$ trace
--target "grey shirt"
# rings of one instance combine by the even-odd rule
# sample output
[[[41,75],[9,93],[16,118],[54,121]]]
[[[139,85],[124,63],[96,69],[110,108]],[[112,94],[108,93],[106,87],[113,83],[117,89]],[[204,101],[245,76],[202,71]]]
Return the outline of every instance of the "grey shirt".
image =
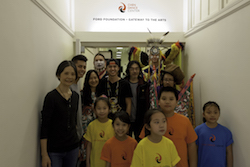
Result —
[[[133,97],[131,99],[132,102],[131,109],[130,121],[133,122],[135,122],[136,116],[137,101],[137,89],[138,83],[133,83],[129,82],[130,84],[131,89]]]
[[[82,105],[81,98],[80,89],[78,85],[76,84],[72,84],[70,87],[72,90],[76,92],[79,96],[79,102],[77,116],[77,134],[79,138],[80,139],[81,139],[83,134],[82,121]]]

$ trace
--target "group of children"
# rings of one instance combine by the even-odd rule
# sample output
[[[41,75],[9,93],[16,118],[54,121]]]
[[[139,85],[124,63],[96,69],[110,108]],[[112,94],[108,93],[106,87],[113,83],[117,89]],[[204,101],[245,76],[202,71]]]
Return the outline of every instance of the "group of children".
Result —
[[[233,141],[231,132],[225,127],[217,123],[220,113],[220,109],[217,103],[213,102],[206,103],[203,108],[203,116],[206,122],[198,126],[194,130],[188,118],[174,112],[178,98],[178,93],[175,88],[169,87],[163,87],[160,91],[158,98],[159,109],[151,109],[146,112],[144,119],[145,125],[139,137],[143,139],[138,143],[135,139],[127,135],[130,125],[130,119],[128,113],[124,111],[116,112],[112,120],[107,117],[110,111],[110,104],[107,98],[102,96],[97,98],[94,105],[94,111],[97,118],[88,125],[84,138],[88,141],[86,165],[88,167],[164,167],[197,167],[229,167],[233,166],[232,155],[232,145]]]

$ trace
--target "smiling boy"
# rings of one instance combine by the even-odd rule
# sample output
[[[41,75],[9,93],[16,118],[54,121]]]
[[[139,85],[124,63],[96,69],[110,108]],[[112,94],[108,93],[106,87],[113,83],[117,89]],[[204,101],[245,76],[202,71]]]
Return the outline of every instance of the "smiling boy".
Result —
[[[100,81],[99,89],[97,91],[97,96],[99,96],[103,94],[107,96],[111,105],[111,112],[109,116],[112,120],[114,114],[118,111],[122,110],[126,111],[130,116],[131,112],[131,100],[132,94],[131,89],[129,84],[127,80],[122,79],[118,76],[118,72],[120,68],[117,60],[113,59],[109,59],[107,62],[107,68],[106,68],[108,75],[108,77],[104,78]]]

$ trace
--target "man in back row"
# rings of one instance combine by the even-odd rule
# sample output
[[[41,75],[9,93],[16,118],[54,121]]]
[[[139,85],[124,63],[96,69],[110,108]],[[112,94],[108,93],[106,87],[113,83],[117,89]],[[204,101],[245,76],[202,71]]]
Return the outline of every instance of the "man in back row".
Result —
[[[123,79],[122,79],[118,76],[119,68],[119,64],[117,60],[113,59],[109,59],[106,64],[107,64],[106,72],[107,70],[108,77],[104,78],[100,81],[100,85],[98,90],[97,91],[97,96],[99,96],[103,94],[107,96],[111,105],[111,112],[109,116],[112,120],[113,115],[117,112],[121,110],[122,110],[126,111],[130,116],[131,112],[131,100],[132,94],[129,82]]]
[[[77,78],[73,84],[71,85],[71,89],[76,92],[78,93],[79,97],[79,102],[77,116],[77,134],[79,138],[79,140],[81,139],[83,134],[82,121],[82,105],[80,91],[80,86],[77,84],[80,79],[81,78],[83,77],[86,71],[86,66],[87,58],[83,55],[77,55],[73,57],[72,60],[76,66],[77,70]]]

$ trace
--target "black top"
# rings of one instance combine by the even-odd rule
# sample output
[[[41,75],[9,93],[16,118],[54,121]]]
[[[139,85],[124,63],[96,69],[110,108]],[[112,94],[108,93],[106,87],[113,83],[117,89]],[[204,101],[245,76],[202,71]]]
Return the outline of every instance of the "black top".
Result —
[[[116,90],[117,82],[119,82],[118,93],[118,103],[122,109],[122,110],[126,111],[126,103],[125,98],[129,97],[133,97],[129,82],[123,79],[120,79],[120,80],[114,83],[109,82],[111,89],[111,97],[115,97],[116,95]],[[103,94],[109,97],[108,95],[107,82],[107,78],[103,78],[100,82],[99,89],[98,87],[97,93],[97,97],[98,97]]]
[[[61,94],[55,89],[46,95],[44,102],[42,113],[42,117],[41,134],[40,139],[47,139],[47,146],[48,152],[60,152],[69,151],[79,146],[79,141],[76,130],[76,121],[78,106],[79,96],[76,92],[72,91],[72,94],[69,100],[67,100],[61,96]]]

